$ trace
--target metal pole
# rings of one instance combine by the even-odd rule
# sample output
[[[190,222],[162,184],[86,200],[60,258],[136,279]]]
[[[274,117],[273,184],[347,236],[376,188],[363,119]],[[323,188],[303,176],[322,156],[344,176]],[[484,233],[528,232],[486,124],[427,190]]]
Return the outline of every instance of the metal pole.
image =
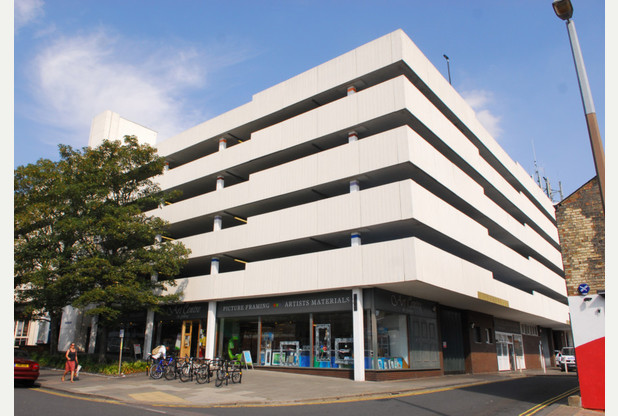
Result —
[[[120,338],[120,347],[119,358],[118,373],[120,376],[121,372],[121,368],[122,356],[123,342],[123,338]]]
[[[605,161],[603,145],[599,129],[594,106],[584,62],[577,35],[574,22],[569,19],[566,23],[580,89],[586,120],[597,176],[598,176],[602,203],[604,208],[605,192]]]
[[[447,68],[448,74],[449,84],[451,84],[452,86],[451,81],[450,66],[450,62],[448,56],[447,57],[444,53],[443,57],[446,59],[447,64]]]

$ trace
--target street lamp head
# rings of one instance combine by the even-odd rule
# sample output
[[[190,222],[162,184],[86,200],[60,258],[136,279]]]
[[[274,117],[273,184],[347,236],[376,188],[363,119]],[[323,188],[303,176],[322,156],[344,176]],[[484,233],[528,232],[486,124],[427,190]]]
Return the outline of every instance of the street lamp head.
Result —
[[[443,54],[443,56],[448,62],[449,59],[447,55]]]
[[[568,20],[572,17],[573,13],[573,7],[570,0],[554,0],[552,4],[554,10],[556,14],[560,19],[564,20]]]

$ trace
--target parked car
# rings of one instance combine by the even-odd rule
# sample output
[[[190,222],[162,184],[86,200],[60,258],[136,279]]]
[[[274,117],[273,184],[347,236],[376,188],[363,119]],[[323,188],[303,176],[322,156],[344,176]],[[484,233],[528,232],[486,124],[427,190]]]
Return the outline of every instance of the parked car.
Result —
[[[568,369],[568,371],[576,371],[577,369],[575,354],[575,350],[574,347],[563,347],[560,353],[559,362],[560,371],[564,371]]]
[[[40,368],[38,363],[30,359],[29,355],[24,350],[14,349],[14,381],[19,381],[24,382],[29,385],[33,385],[38,378],[40,373]]]

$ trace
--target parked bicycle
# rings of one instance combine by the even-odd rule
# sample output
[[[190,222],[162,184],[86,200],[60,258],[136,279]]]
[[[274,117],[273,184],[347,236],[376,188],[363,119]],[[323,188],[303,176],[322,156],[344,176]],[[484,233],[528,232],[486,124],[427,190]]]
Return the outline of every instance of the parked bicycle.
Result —
[[[209,372],[208,367],[208,360],[198,358],[190,357],[180,368],[178,375],[182,382],[192,381],[195,376],[197,383],[202,384],[210,379],[208,376]]]
[[[184,363],[184,361],[179,359],[173,358],[173,360],[169,363],[165,369],[164,376],[166,380],[172,380],[177,379],[181,368]]]
[[[166,358],[157,361],[151,365],[149,373],[150,377],[154,379],[160,379],[166,371],[166,370],[175,359],[171,356]]]
[[[226,360],[221,363],[216,372],[215,386],[220,387],[225,381],[226,387],[230,380],[234,383],[241,383],[242,377],[242,367],[240,361],[234,361]]]

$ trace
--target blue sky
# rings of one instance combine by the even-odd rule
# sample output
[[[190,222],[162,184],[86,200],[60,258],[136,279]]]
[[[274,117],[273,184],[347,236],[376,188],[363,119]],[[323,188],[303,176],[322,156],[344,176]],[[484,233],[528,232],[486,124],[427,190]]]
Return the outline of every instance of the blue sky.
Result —
[[[166,138],[251,100],[252,95],[401,27],[447,79],[447,66],[443,54],[449,55],[453,87],[474,107],[480,120],[513,159],[521,164],[531,176],[534,172],[534,148],[541,175],[549,178],[555,190],[561,181],[565,197],[595,175],[586,126],[565,24],[554,15],[550,0],[488,1],[425,0],[235,1],[107,0],[15,0],[14,33],[14,167],[35,162],[40,158],[57,159],[59,143],[80,147],[86,146],[92,117],[108,109],[159,132],[159,138]],[[602,135],[605,140],[605,3],[601,0],[573,0],[574,15]]]

